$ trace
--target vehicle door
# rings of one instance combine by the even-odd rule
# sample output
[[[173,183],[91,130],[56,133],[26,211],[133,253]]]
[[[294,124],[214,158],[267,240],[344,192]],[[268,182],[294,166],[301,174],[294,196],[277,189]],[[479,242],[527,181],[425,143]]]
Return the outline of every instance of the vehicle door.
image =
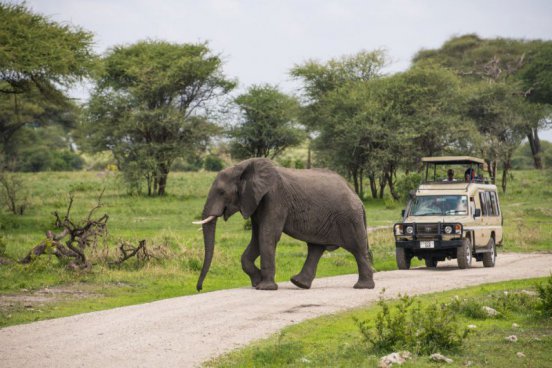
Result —
[[[491,210],[490,197],[489,192],[483,190],[479,190],[477,198],[480,206],[481,214],[478,223],[475,227],[476,228],[475,235],[475,246],[479,248],[485,247],[488,243],[490,238],[491,231],[489,219],[492,212]]]
[[[488,193],[491,210],[491,216],[489,216],[488,221],[491,233],[494,232],[495,242],[499,244],[502,242],[502,212],[501,214],[498,198],[496,191],[492,190],[487,192]]]

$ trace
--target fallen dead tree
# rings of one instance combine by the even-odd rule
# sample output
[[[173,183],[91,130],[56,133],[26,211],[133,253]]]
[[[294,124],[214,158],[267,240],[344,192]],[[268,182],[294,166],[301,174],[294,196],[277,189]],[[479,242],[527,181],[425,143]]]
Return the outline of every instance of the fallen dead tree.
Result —
[[[167,258],[169,251],[163,246],[154,246],[152,250],[146,246],[146,240],[140,240],[137,246],[130,243],[131,242],[123,241],[121,242],[118,248],[120,252],[119,259],[108,264],[113,265],[120,265],[129,259],[135,257],[139,263],[144,263],[152,259],[156,259]]]
[[[24,264],[30,263],[35,258],[44,254],[54,254],[59,260],[68,260],[68,268],[77,270],[89,269],[91,265],[88,261],[84,250],[89,247],[95,247],[99,239],[103,237],[107,234],[107,222],[109,217],[107,214],[95,219],[93,217],[95,211],[101,207],[101,199],[103,195],[103,190],[98,198],[97,205],[90,210],[86,219],[81,223],[76,223],[71,219],[70,214],[73,204],[74,198],[71,193],[67,210],[63,220],[57,211],[53,213],[55,220],[54,227],[61,230],[58,234],[51,230],[47,231],[45,240],[28,252],[30,253],[18,262]]]

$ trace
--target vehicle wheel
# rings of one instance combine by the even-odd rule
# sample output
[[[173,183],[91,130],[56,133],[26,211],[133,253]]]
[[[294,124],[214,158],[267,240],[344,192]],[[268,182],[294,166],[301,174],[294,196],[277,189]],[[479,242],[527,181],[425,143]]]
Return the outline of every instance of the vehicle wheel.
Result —
[[[425,264],[427,268],[436,268],[438,263],[438,262],[435,258],[431,257],[427,258],[425,258]]]
[[[471,267],[472,259],[471,240],[468,238],[464,238],[462,241],[462,246],[458,247],[457,250],[457,259],[458,267],[461,269],[466,269],[470,267]]]
[[[482,259],[484,267],[494,267],[496,262],[496,247],[495,242],[493,238],[491,238],[490,241],[490,248],[491,252],[485,253],[483,253],[483,255]]]
[[[396,257],[397,265],[400,270],[408,270],[410,267],[411,261],[411,257],[408,256],[406,250],[403,248],[396,247]]]

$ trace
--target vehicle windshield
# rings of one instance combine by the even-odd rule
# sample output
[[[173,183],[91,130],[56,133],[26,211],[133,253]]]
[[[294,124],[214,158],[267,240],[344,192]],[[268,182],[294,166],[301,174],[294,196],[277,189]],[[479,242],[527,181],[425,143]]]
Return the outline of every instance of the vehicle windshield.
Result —
[[[468,207],[467,197],[462,195],[441,195],[437,196],[433,195],[434,196],[417,196],[413,201],[410,211],[410,216],[439,216],[462,215],[467,215]]]

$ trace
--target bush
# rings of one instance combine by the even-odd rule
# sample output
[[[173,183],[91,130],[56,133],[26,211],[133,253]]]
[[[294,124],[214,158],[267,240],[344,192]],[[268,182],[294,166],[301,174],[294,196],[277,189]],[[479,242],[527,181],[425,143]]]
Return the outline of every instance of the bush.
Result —
[[[480,319],[485,319],[489,317],[488,313],[483,309],[484,306],[475,300],[471,299],[466,299],[454,298],[452,302],[449,306],[451,311],[455,313],[460,313],[469,318]]]
[[[552,316],[552,273],[544,285],[538,283],[536,286],[539,298],[538,304],[538,308],[543,316],[550,317]]]
[[[409,194],[412,190],[416,190],[419,185],[421,181],[421,175],[416,173],[412,173],[401,177],[397,180],[396,187],[396,191],[399,196],[401,201],[406,202],[409,198]]]
[[[5,255],[6,251],[6,244],[3,236],[0,236],[0,257]]]
[[[29,172],[52,171],[73,171],[83,169],[84,161],[80,156],[75,153],[68,150],[53,150],[46,147],[38,147],[36,148],[31,148],[21,151],[20,159],[17,163],[16,168],[17,171]]]
[[[204,166],[205,170],[214,172],[218,172],[224,168],[224,163],[218,156],[214,155],[209,155],[205,158],[204,162]]]
[[[376,318],[374,328],[366,321],[355,320],[364,339],[376,353],[387,353],[402,350],[407,350],[417,354],[431,354],[439,351],[452,350],[461,346],[468,333],[467,329],[460,328],[456,315],[446,304],[432,304],[423,308],[420,302],[408,296],[402,296],[396,305],[394,313],[388,303],[382,299],[377,303],[382,309]]]
[[[482,319],[493,318],[484,310],[484,306],[491,307],[500,313],[494,318],[504,318],[509,312],[517,312],[531,310],[535,310],[535,298],[530,295],[516,291],[502,291],[489,294],[476,300],[472,298],[466,299],[454,298],[449,307],[456,313],[460,313],[469,318]]]

